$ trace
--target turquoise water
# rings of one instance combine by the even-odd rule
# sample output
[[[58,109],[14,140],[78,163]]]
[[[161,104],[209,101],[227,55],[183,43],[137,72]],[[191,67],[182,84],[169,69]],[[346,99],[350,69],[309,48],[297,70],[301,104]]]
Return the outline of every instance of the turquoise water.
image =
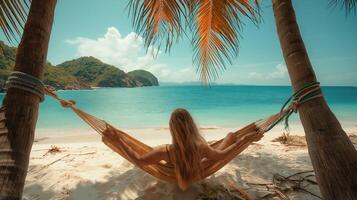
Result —
[[[239,127],[248,123],[267,116],[278,111],[283,103],[291,95],[291,88],[286,86],[213,86],[209,87],[195,86],[160,86],[158,87],[128,88],[106,88],[94,90],[70,91],[58,91],[59,95],[65,99],[71,99],[76,100],[77,106],[85,111],[105,120],[119,127],[126,128],[158,128],[167,127],[170,114],[176,107],[183,107],[188,109],[193,115],[199,125],[206,127]],[[37,128],[49,128],[62,129],[81,128],[88,127],[75,114],[68,109],[62,108],[56,101],[49,97],[40,105],[40,113]],[[323,91],[331,108],[339,119],[357,124],[357,87],[324,87]],[[0,100],[4,98],[4,94],[0,94]],[[293,116],[292,121],[297,120],[297,116]]]

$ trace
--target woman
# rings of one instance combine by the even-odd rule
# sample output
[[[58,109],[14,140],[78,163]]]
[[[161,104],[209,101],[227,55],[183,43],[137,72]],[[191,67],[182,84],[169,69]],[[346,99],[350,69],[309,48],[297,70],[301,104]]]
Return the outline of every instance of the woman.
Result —
[[[127,154],[134,159],[133,161],[141,165],[145,165],[156,164],[162,160],[173,163],[174,165],[179,187],[184,190],[189,186],[192,181],[193,180],[201,179],[203,170],[202,163],[208,161],[212,161],[225,158],[228,155],[237,147],[244,138],[237,139],[237,135],[230,133],[226,136],[221,144],[216,148],[211,147],[200,134],[198,129],[193,119],[188,111],[182,108],[177,108],[171,115],[169,126],[172,138],[172,144],[163,145],[155,148],[150,152],[144,155],[139,155],[118,136],[118,139]],[[259,140],[262,136],[262,134],[257,134],[256,140]],[[107,127],[109,132],[113,131],[112,127]]]

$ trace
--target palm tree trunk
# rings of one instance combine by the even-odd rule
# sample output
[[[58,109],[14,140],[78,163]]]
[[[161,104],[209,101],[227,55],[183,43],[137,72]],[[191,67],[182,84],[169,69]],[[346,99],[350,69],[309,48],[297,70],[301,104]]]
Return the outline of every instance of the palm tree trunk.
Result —
[[[345,200],[352,199],[357,199],[357,154],[356,150],[341,126],[339,122],[329,108],[324,98],[322,97],[310,101],[303,104],[299,108],[299,116],[305,131],[308,148],[309,153],[316,176],[320,189],[324,199],[333,200],[341,199]],[[311,64],[298,27],[293,6],[291,0],[272,0],[277,30],[284,57],[288,70],[292,85],[295,91],[307,84],[317,80]]]
[[[29,161],[29,157],[34,137],[34,132],[37,120],[39,103],[40,100],[38,96],[18,89],[10,88],[7,93],[4,103],[6,107],[6,112],[5,116],[6,120],[7,134],[0,134],[0,199],[21,199]],[[15,70],[24,72],[41,79],[43,78],[44,66],[46,61],[48,46],[53,20],[56,0],[32,0],[28,18],[17,53],[16,59]]]

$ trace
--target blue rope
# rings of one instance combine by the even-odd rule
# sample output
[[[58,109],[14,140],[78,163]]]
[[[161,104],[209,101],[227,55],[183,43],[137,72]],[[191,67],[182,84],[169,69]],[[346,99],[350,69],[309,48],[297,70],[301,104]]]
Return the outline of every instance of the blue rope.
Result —
[[[320,88],[319,87],[320,83],[318,82],[312,82],[305,85],[290,96],[283,105],[281,109],[281,113],[289,104],[290,110],[290,112],[282,118],[279,122],[283,120],[284,118],[285,130],[289,131],[289,119],[292,114],[292,113],[297,112],[297,107],[306,102],[316,98],[321,97],[323,96]],[[306,94],[301,99],[301,96],[305,91],[309,92]],[[314,91],[309,91],[309,90],[314,88],[319,88],[318,90]]]

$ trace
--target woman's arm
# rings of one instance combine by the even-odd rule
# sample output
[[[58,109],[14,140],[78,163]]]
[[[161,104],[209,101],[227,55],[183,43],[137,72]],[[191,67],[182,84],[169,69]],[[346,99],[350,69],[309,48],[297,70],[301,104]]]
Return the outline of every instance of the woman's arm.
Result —
[[[237,142],[234,142],[234,143],[222,150],[213,148],[209,145],[207,145],[204,151],[204,157],[205,157],[209,160],[216,160],[225,159],[227,155],[228,155],[241,143]]]
[[[258,141],[263,135],[259,133],[253,132],[252,133],[247,135],[242,138],[238,138],[230,145],[223,149],[216,149],[212,147],[209,145],[207,145],[204,151],[205,153],[205,157],[209,160],[217,160],[224,159],[234,151],[240,146],[245,146],[244,142],[245,143],[247,143],[246,138],[249,138],[249,140],[254,141]]]
[[[159,146],[155,148],[151,151],[143,155],[140,155],[135,151],[123,140],[126,140],[122,138],[116,134],[115,135],[115,130],[112,126],[107,126],[107,134],[114,138],[118,141],[120,145],[130,158],[132,158],[134,163],[141,165],[146,165],[158,163],[159,161],[164,160],[166,161],[169,160],[167,154],[165,145]]]
[[[134,162],[140,165],[146,165],[155,164],[163,160],[167,161],[168,159],[168,158],[165,146],[164,145],[156,147],[151,151],[143,155],[139,155],[137,152],[133,151],[131,147],[125,144],[125,142],[121,142],[122,144],[122,146],[128,155],[132,158]]]

